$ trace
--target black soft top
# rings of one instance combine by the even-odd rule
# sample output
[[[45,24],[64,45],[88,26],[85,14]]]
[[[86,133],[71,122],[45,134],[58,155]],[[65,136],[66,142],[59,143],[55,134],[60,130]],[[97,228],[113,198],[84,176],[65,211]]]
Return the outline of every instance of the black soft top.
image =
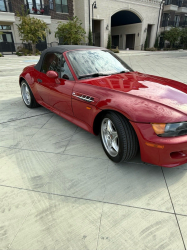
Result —
[[[47,49],[43,51],[38,62],[35,66],[34,68],[39,71],[40,71],[44,57],[45,57],[46,53],[63,53],[67,51],[83,49],[104,49],[104,48],[92,46],[73,45],[59,45],[61,46],[47,48]]]

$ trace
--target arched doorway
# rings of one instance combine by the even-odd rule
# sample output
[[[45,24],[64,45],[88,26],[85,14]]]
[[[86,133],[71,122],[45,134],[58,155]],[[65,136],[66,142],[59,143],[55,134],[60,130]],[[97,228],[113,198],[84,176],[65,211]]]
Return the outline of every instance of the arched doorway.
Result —
[[[131,11],[125,10],[121,10],[114,14],[111,18],[111,26],[112,46],[113,48],[117,47],[121,49],[141,50],[141,41],[142,25],[142,21],[140,17],[138,15]]]

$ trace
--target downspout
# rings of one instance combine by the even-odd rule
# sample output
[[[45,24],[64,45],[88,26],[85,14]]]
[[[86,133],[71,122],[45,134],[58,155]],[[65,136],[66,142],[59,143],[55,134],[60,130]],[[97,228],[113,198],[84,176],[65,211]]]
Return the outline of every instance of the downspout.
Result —
[[[88,4],[89,12],[89,27],[91,30],[90,23],[90,0],[88,0]]]
[[[156,35],[156,39],[158,35],[158,29],[160,21],[160,17],[161,17],[160,13],[161,11],[161,7],[164,2],[163,0],[162,0],[160,4],[160,6],[158,18],[157,28]]]

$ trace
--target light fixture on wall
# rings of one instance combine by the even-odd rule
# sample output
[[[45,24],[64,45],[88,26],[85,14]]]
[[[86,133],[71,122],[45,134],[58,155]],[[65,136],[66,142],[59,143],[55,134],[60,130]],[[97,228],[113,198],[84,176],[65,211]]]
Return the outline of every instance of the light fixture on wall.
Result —
[[[106,30],[109,30],[109,25],[107,23]]]
[[[147,29],[146,27],[144,30],[144,34],[147,30]]]
[[[139,33],[137,34],[138,36],[139,38]]]
[[[92,5],[92,8],[97,9],[96,1],[94,1]]]

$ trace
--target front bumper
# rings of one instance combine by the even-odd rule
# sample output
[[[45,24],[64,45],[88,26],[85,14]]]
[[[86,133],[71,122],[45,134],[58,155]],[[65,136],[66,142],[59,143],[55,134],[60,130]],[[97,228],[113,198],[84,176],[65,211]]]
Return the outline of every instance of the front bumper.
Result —
[[[135,130],[139,140],[140,149],[141,157],[142,161],[144,162],[170,168],[178,166],[183,164],[187,162],[187,135],[182,136],[178,137],[172,137],[168,138],[158,137],[155,133],[151,125],[152,124],[148,124],[131,122],[131,123]],[[156,146],[147,146],[153,144]]]

